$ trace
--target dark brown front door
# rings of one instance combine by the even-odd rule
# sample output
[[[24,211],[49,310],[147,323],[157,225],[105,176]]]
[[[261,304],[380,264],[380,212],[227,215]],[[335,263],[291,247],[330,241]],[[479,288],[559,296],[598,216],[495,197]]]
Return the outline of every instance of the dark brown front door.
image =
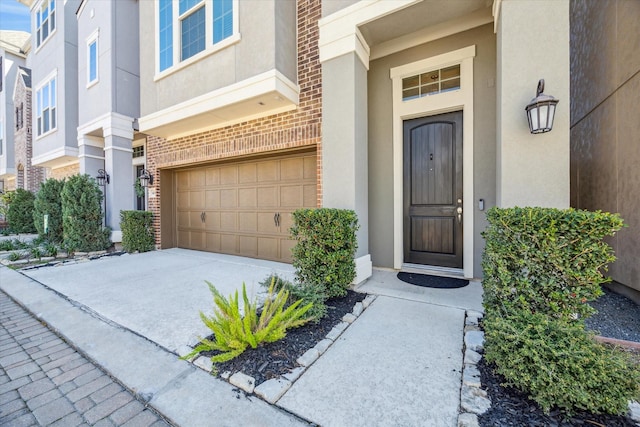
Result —
[[[404,262],[447,267],[462,268],[462,111],[404,121]]]

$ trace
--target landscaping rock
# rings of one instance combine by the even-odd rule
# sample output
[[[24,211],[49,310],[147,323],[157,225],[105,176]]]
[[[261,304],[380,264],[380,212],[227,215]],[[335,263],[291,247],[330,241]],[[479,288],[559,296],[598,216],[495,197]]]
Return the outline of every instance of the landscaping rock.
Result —
[[[486,392],[476,387],[463,386],[461,393],[461,407],[463,411],[479,415],[481,415],[491,408],[491,401],[485,396],[487,396]]]
[[[482,355],[475,351],[468,349],[466,351],[465,349],[464,359],[464,363],[466,364],[470,364],[474,365],[478,363],[481,359]]]
[[[362,302],[363,307],[366,308],[376,299],[376,296],[374,295],[368,295]]]
[[[209,357],[200,356],[202,357],[198,357],[195,361],[193,361],[194,364],[207,372],[211,372],[213,365],[213,363]]]
[[[305,367],[296,367],[288,373],[284,374],[283,377],[291,382],[295,382],[305,370]]]
[[[364,308],[363,304],[360,302],[359,302],[355,304],[352,312],[354,316],[358,316],[363,312]]]
[[[628,415],[634,422],[639,423],[640,423],[640,404],[636,401],[632,401],[629,405],[629,410]]]
[[[342,321],[349,323],[352,323],[358,318],[355,316],[351,313],[347,313],[344,317],[343,315]]]
[[[475,365],[465,365],[463,372],[463,384],[472,387],[481,387],[480,371],[478,369]]]
[[[221,372],[220,377],[225,380],[229,380],[230,376],[231,376],[231,372],[230,371],[226,371],[222,373]]]
[[[268,380],[264,382],[254,389],[255,394],[261,397],[268,402],[274,405],[291,386],[293,384],[287,380],[279,378],[273,378],[275,379]]]
[[[468,413],[463,413],[459,415],[458,420],[458,427],[479,427],[479,425],[478,418],[476,414]]]
[[[319,356],[320,355],[319,351],[315,348],[312,348],[308,350],[301,356],[296,360],[297,363],[303,366],[309,366],[315,362]]]
[[[335,341],[342,333],[347,328],[349,324],[345,322],[342,322],[337,325],[333,327],[331,331],[327,334],[326,338]]]
[[[323,339],[314,346],[315,349],[317,349],[320,355],[324,353],[331,345],[334,341],[327,339]]]
[[[241,372],[237,372],[229,378],[229,382],[232,384],[248,393],[253,393],[255,386],[255,382],[254,378],[245,374]]]
[[[464,340],[466,348],[480,353],[483,349],[484,337],[484,332],[478,331],[470,331],[465,334]]]

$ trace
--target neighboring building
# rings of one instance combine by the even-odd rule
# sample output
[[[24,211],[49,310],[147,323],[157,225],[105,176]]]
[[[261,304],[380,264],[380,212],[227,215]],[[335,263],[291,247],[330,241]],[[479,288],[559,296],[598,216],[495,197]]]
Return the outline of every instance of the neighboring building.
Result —
[[[140,105],[139,63],[140,57],[137,41],[139,37],[138,24],[138,0],[105,1],[101,0],[83,0],[77,10],[78,68],[78,98],[79,124],[77,135],[81,173],[97,176],[101,168],[109,175],[109,183],[104,186],[106,201],[106,224],[113,229],[112,241],[121,242],[120,219],[120,210],[132,210],[139,202],[134,195],[134,179],[139,172],[138,166],[144,167],[144,157],[136,156],[135,167],[132,161],[134,144],[137,154],[144,149],[144,135],[134,136],[134,120],[139,117]]]
[[[584,0],[572,0],[571,8],[571,206],[583,209],[619,212],[627,226],[609,241],[615,250],[618,260],[609,267],[609,275],[622,286],[615,285],[616,290],[626,294],[640,303],[640,192],[640,124],[638,117],[640,105],[640,1],[611,0],[603,3]]]
[[[16,169],[14,142],[15,121],[13,92],[20,67],[25,67],[27,54],[29,50],[29,33],[21,31],[11,31],[1,30],[0,35],[0,191],[11,190],[15,189],[17,185],[16,178]]]
[[[31,125],[32,121],[32,103],[31,70],[25,67],[19,67],[18,74],[13,92],[14,109],[15,113],[14,140],[16,172],[16,187],[28,190],[36,193],[39,189],[41,184],[46,178],[46,172],[45,168],[32,165],[32,152],[33,134]]]
[[[79,172],[77,135],[78,119],[78,48],[77,25],[75,14],[80,2],[76,0],[57,1],[53,0],[18,0],[31,8],[32,50],[30,57],[30,67],[32,71],[33,97],[33,112],[32,116],[33,148],[32,165],[50,169],[49,177],[63,178]]]
[[[158,242],[161,247],[181,247],[283,261],[290,261],[289,213],[297,208],[319,206],[355,209],[360,221],[356,262],[359,282],[370,275],[372,266],[400,269],[419,268],[468,277],[480,277],[485,210],[493,206],[535,205],[569,207],[569,0],[393,0],[212,1],[162,1],[140,2],[140,44],[141,132],[147,134],[147,163],[155,178],[148,205],[155,215]],[[530,135],[524,109],[533,97],[540,77],[546,79],[546,91],[560,99],[552,132]],[[532,26],[531,16],[545,15]]]

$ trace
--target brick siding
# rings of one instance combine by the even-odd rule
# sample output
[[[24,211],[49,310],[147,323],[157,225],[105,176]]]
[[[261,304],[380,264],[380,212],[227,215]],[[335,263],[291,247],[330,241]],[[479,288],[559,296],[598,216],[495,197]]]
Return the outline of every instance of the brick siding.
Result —
[[[32,91],[24,85],[22,78],[18,75],[18,84],[16,85],[15,100],[14,105],[22,111],[22,120],[16,121],[16,127],[14,130],[15,163],[18,176],[16,177],[17,187],[21,188],[34,192],[38,191],[42,182],[46,179],[46,169],[42,167],[32,166],[32,151],[33,137],[31,128],[32,112]]]
[[[150,197],[148,203],[149,209],[154,213],[154,224],[157,245],[161,244],[160,221],[160,177],[158,171],[164,168],[172,168],[243,156],[251,154],[275,152],[294,148],[315,147],[317,155],[317,205],[322,206],[322,158],[321,141],[322,93],[321,70],[318,45],[319,34],[318,21],[321,16],[321,0],[297,0],[297,10],[298,84],[300,89],[299,104],[295,110],[241,123],[226,127],[169,140],[152,136],[147,137],[147,167],[154,176],[155,197]]]

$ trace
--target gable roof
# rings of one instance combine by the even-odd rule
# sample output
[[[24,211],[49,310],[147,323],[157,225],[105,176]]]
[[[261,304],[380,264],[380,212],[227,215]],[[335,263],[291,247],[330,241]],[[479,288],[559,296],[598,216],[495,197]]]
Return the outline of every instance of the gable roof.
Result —
[[[6,50],[18,55],[25,56],[25,49],[30,38],[30,33],[22,31],[6,30],[0,30],[0,46]]]
[[[27,88],[31,88],[31,70],[28,68],[19,65],[18,70],[18,74],[22,79],[25,87]]]

